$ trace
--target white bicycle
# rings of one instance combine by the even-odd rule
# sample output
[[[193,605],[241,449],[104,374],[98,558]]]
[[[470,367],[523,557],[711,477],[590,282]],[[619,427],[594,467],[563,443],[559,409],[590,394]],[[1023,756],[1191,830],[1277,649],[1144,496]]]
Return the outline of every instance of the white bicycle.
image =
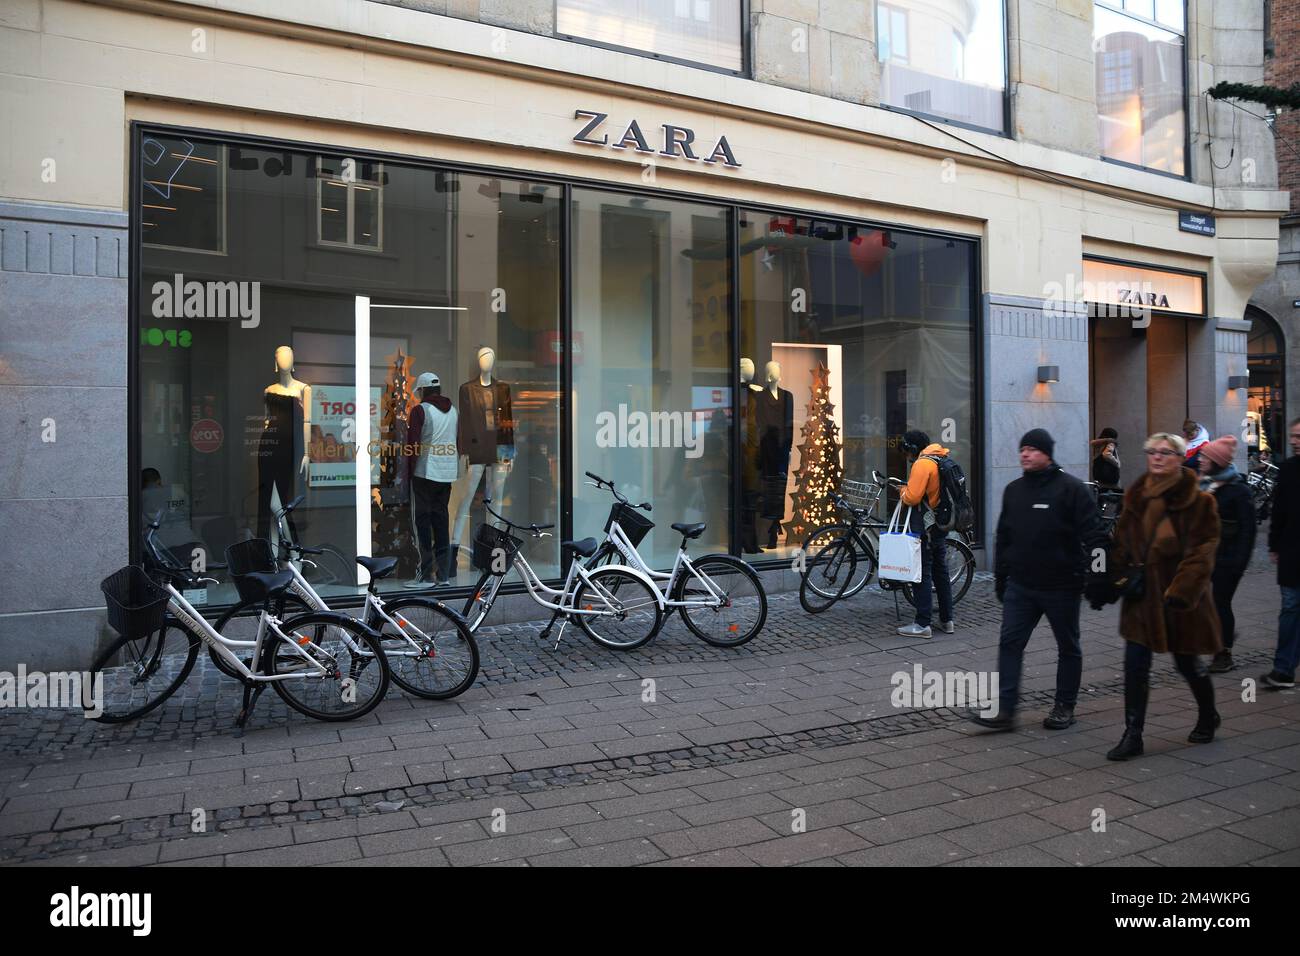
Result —
[[[669,526],[683,537],[672,568],[669,572],[655,571],[639,553],[636,547],[654,527],[653,522],[639,514],[638,510],[649,512],[653,509],[647,501],[634,506],[608,480],[587,471],[588,485],[609,490],[615,499],[605,526],[605,539],[586,563],[590,569],[618,559],[624,564],[642,572],[662,588],[667,613],[678,612],[689,630],[707,643],[721,647],[737,647],[754,638],[764,626],[767,614],[767,599],[760,578],[746,562],[730,555],[714,553],[693,560],[687,553],[687,542],[700,536],[707,527],[705,523],[675,523]]]
[[[102,680],[101,722],[116,723],[138,718],[158,707],[180,687],[192,670],[201,644],[206,644],[215,662],[244,685],[243,703],[235,725],[242,730],[260,695],[269,684],[292,708],[322,721],[354,720],[375,708],[387,692],[390,676],[379,635],[360,621],[337,612],[315,611],[283,619],[283,598],[295,579],[289,571],[247,574],[244,587],[249,598],[262,606],[247,639],[235,639],[218,632],[176,587],[193,588],[215,581],[168,562],[154,539],[159,522],[152,522],[145,537],[145,568],[126,566],[102,582],[110,625],[121,635],[94,661],[91,688]]]
[[[589,571],[579,559],[595,554],[598,546],[594,538],[561,542],[562,552],[575,555],[561,590],[547,586],[521,553],[522,540],[510,534],[516,530],[538,539],[551,536],[547,533],[554,525],[516,525],[491,509],[490,499],[485,499],[485,508],[505,527],[479,526],[473,545],[474,566],[485,569],[464,607],[463,616],[471,632],[475,632],[489,614],[509,570],[515,568],[532,600],[553,612],[551,623],[540,633],[543,640],[548,638],[555,620],[564,619],[555,643],[557,649],[565,627],[572,620],[596,643],[616,650],[630,650],[644,645],[658,633],[664,617],[664,600],[646,573],[631,567],[615,565]]]
[[[393,573],[398,558],[357,556],[356,563],[367,570],[370,577],[361,621],[380,634],[394,683],[407,692],[425,699],[444,700],[460,695],[473,684],[479,669],[479,652],[474,637],[458,614],[444,603],[428,597],[411,596],[385,602],[376,589],[377,582]],[[270,541],[255,538],[227,547],[226,556],[232,578],[243,602],[224,613],[215,625],[218,632],[229,635],[252,625],[249,615],[258,604],[244,593],[243,576],[253,571],[267,573],[282,570],[292,572],[293,582],[285,596],[285,608],[296,614],[330,608],[292,560],[295,555],[306,564],[309,556],[322,554],[322,549],[301,546],[287,528],[286,518],[305,498],[301,495],[275,514],[280,542],[280,559],[277,563]],[[213,663],[230,676],[234,676],[214,654]]]

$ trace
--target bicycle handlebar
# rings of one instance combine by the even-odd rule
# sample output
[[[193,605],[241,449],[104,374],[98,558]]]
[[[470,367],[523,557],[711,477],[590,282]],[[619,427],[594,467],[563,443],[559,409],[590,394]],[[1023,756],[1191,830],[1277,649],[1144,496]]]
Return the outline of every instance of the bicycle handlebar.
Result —
[[[536,537],[541,537],[543,533],[554,528],[555,524],[538,525],[534,523],[526,526],[514,523],[497,512],[491,506],[491,499],[485,496],[483,500],[486,510],[509,528],[527,532]]]
[[[591,480],[590,484],[598,488],[606,488],[620,503],[649,512],[653,511],[652,506],[648,501],[633,505],[630,500],[619,492],[612,481],[603,478],[587,470],[584,474]]]

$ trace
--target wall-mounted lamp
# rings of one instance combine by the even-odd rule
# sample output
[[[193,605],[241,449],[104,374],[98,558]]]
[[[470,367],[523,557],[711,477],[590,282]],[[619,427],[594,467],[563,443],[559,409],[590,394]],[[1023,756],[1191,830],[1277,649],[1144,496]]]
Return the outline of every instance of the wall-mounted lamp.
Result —
[[[1228,377],[1228,390],[1244,389],[1249,387],[1249,375],[1234,375]]]
[[[1040,383],[1055,383],[1059,382],[1059,366],[1049,366],[1039,366],[1037,369],[1037,381]]]

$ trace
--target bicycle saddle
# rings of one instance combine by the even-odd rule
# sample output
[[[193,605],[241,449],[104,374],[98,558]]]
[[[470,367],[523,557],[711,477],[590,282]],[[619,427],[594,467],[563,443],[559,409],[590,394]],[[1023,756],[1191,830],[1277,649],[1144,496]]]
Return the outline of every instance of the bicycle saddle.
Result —
[[[672,523],[671,528],[689,539],[698,538],[707,528],[707,523]]]
[[[247,594],[246,600],[263,600],[277,596],[287,590],[294,580],[294,574],[292,570],[287,570],[270,573],[266,572],[250,572],[240,576],[242,585],[241,594]]]
[[[397,565],[398,559],[394,557],[378,557],[356,556],[356,563],[366,570],[374,580],[381,579],[391,574]]]
[[[598,547],[598,543],[594,537],[588,537],[583,539],[566,541],[561,542],[562,549],[574,551],[579,555],[583,557],[589,557],[597,551]]]

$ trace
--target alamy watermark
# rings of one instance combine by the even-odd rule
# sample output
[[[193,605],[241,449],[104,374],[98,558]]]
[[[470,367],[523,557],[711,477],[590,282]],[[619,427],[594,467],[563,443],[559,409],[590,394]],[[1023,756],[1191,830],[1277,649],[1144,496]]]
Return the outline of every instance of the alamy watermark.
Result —
[[[73,671],[28,672],[25,664],[19,664],[16,673],[0,670],[0,709],[82,709],[87,718],[93,719],[103,715],[103,674]]]
[[[630,411],[627,404],[619,404],[617,411],[601,411],[595,416],[597,446],[601,448],[682,448],[687,459],[698,459],[703,454],[703,433],[692,413],[676,411],[658,411],[654,412]]]
[[[1085,307],[1090,315],[1101,318],[1131,319],[1134,328],[1147,328],[1151,323],[1154,309],[1171,309],[1168,295],[1155,289],[1150,283],[1077,280],[1074,274],[1068,274],[1064,283],[1054,281],[1046,283],[1043,288],[1044,302],[1043,311],[1046,316],[1053,318],[1079,314]]]
[[[239,318],[242,328],[256,328],[260,323],[260,281],[185,280],[183,273],[175,273],[171,282],[160,280],[153,284],[152,316],[159,319],[190,318],[223,319]]]
[[[997,716],[999,709],[999,676],[997,672],[925,671],[918,662],[911,671],[897,671],[890,677],[893,688],[890,699],[893,706],[899,708],[976,708],[983,717],[992,718]]]

